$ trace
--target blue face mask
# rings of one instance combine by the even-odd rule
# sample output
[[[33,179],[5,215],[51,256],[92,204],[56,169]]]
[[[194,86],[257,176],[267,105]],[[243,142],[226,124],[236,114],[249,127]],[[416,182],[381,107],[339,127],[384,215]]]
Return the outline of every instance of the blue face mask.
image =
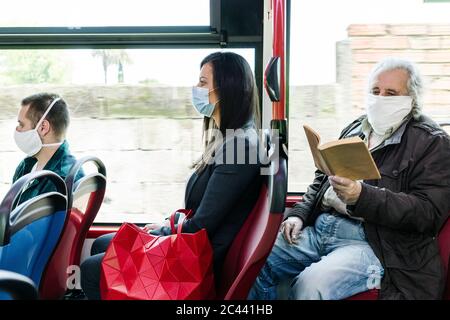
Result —
[[[208,88],[195,87],[195,85],[192,89],[192,103],[194,107],[200,114],[205,116],[209,118],[210,117],[212,116],[213,112],[218,101],[217,102],[213,104],[209,103],[209,92],[216,90],[214,89],[210,91]]]

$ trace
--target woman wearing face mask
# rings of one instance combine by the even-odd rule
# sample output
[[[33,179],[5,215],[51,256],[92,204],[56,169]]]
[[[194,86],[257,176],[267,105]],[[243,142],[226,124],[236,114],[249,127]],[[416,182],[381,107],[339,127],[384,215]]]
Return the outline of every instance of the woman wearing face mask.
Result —
[[[19,110],[18,119],[18,124],[14,133],[14,139],[19,149],[28,156],[18,165],[13,178],[13,183],[23,176],[31,172],[44,169],[54,172],[65,179],[69,171],[76,160],[70,153],[67,141],[65,140],[66,132],[70,122],[68,109],[64,100],[56,95],[47,93],[40,93],[29,96],[23,99]],[[34,180],[20,196],[19,204],[42,193],[54,190],[54,186],[50,181],[42,181]]]
[[[229,52],[217,52],[208,56],[202,61],[198,85],[192,89],[192,105],[204,118],[204,151],[202,156],[193,166],[194,171],[188,182],[185,192],[185,208],[193,210],[194,214],[192,218],[184,221],[182,229],[183,233],[194,233],[205,227],[214,252],[214,269],[216,282],[220,281],[221,268],[228,248],[255,204],[261,187],[260,164],[258,153],[259,142],[256,130],[259,123],[259,105],[255,81],[249,65],[242,56]],[[81,282],[83,290],[89,299],[100,299],[99,282],[101,262],[108,245],[115,234],[111,234],[99,238],[95,241],[91,252],[92,256],[81,265]],[[150,224],[145,227],[147,231],[156,235],[167,235],[171,233],[167,222],[162,224]]]

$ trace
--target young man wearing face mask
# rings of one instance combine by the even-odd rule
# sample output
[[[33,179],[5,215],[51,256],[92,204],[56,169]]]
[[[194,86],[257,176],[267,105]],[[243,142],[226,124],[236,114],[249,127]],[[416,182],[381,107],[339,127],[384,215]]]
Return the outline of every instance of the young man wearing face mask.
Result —
[[[14,139],[19,149],[26,154],[26,158],[18,165],[13,178],[13,183],[20,178],[28,173],[45,169],[54,172],[65,179],[69,171],[76,160],[70,153],[68,144],[65,138],[68,126],[70,121],[68,109],[65,101],[56,94],[44,93],[40,93],[29,96],[22,100],[18,115],[18,124],[14,133]],[[25,189],[20,198],[21,203],[42,193],[52,191],[54,187],[50,181],[41,181],[35,180]]]
[[[447,219],[450,208],[450,138],[433,120],[422,114],[422,80],[415,66],[404,59],[388,58],[377,64],[370,75],[366,106],[366,114],[354,121],[342,131],[340,138],[358,136],[366,142],[381,173],[381,180],[354,181],[340,177],[329,177],[317,170],[314,182],[309,186],[301,201],[288,212],[272,252],[256,281],[249,295],[250,299],[276,299],[277,285],[282,281],[292,279],[289,297],[293,299],[343,299],[374,288],[380,288],[379,299],[441,299],[444,288],[444,275],[437,242],[437,234]]]

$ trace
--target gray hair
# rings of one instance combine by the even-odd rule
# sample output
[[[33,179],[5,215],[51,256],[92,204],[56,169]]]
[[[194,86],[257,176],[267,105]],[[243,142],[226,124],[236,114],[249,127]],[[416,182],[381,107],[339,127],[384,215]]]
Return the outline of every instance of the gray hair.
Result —
[[[389,57],[382,60],[376,64],[371,73],[369,77],[368,84],[368,92],[371,92],[372,88],[378,77],[383,72],[392,70],[399,69],[405,70],[408,74],[409,78],[407,84],[408,95],[412,97],[412,113],[413,117],[417,119],[421,114],[423,103],[423,91],[424,89],[422,77],[416,65],[409,61],[405,59],[393,57]]]

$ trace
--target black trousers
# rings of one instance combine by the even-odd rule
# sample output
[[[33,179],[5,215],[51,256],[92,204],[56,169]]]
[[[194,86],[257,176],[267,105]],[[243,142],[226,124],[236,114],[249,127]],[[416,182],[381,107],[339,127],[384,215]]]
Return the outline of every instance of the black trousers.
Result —
[[[85,294],[89,300],[101,300],[100,291],[100,280],[101,262],[110,242],[115,235],[115,233],[110,233],[112,234],[107,234],[100,237],[95,240],[91,249],[91,256],[81,264],[81,286]]]

